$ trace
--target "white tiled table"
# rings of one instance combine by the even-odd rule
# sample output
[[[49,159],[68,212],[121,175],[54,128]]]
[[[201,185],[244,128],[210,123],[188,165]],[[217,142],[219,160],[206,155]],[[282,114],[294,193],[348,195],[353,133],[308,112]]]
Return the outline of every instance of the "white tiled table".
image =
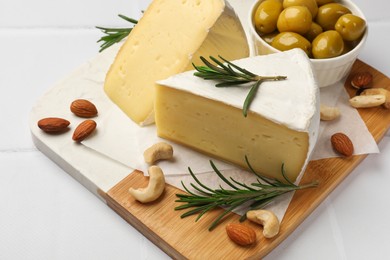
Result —
[[[24,0],[0,1],[0,160],[0,259],[170,259],[167,255],[140,234],[103,203],[35,148],[31,140],[28,124],[28,118],[31,107],[53,84],[76,67],[97,54],[98,48],[96,41],[101,35],[94,25],[121,25],[121,20],[115,16],[122,13],[135,18],[140,16],[139,10],[145,9],[149,1],[133,0],[123,1],[81,0],[56,1],[42,0],[30,1]],[[370,155],[293,233],[265,259],[390,259],[390,187],[390,137],[389,132],[379,145],[382,154]],[[390,76],[390,54],[388,48],[390,41],[390,2],[383,0],[355,0],[365,13],[370,27],[368,41],[360,59]]]

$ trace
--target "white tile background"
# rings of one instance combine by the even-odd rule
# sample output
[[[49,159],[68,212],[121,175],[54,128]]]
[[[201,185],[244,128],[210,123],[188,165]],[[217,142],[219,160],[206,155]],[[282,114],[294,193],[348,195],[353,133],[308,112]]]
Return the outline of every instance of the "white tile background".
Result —
[[[134,0],[121,1],[83,0],[54,1],[44,0],[16,0],[10,1],[0,0],[0,193],[0,259],[169,259],[164,253],[141,235],[83,187],[37,150],[32,143],[28,125],[29,111],[38,98],[58,80],[96,54],[98,50],[97,40],[101,35],[94,25],[119,26],[125,24],[116,15],[121,13],[137,19],[150,1]],[[380,142],[381,154],[369,156],[294,233],[269,255],[266,259],[388,259],[390,252],[390,211],[387,207],[390,192],[388,188],[390,163],[387,159],[390,155],[390,134]],[[369,39],[360,59],[390,76],[390,56],[388,48],[390,41],[390,2],[383,0],[355,0],[356,4],[365,12],[369,27]]]

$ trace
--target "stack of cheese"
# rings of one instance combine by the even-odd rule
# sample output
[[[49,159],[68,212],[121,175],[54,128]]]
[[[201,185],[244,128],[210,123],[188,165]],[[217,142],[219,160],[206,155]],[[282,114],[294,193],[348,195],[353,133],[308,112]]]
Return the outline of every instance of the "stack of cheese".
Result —
[[[293,182],[304,168],[314,147],[318,135],[319,117],[318,105],[319,91],[312,70],[310,61],[302,51],[296,50],[271,55],[248,58],[248,46],[243,29],[236,15],[222,0],[155,0],[135,27],[118,54],[106,78],[105,90],[109,97],[133,120],[142,125],[156,121],[159,136],[182,144],[204,153],[233,163],[246,168],[245,155],[255,170],[270,177],[281,178],[281,167],[283,163],[288,177]],[[287,80],[275,82],[263,82],[251,106],[248,117],[242,116],[242,106],[249,89],[244,87],[215,88],[215,82],[203,80],[194,76],[192,71],[185,72],[193,62],[199,64],[198,58],[202,56],[221,56],[254,73],[263,76],[287,75]]]

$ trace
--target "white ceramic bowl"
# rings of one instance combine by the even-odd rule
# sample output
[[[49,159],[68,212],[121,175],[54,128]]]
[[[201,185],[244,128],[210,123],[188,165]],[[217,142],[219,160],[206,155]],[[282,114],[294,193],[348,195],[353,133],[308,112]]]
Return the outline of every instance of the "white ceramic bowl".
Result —
[[[352,66],[363,47],[366,41],[368,33],[368,25],[364,34],[358,45],[353,49],[347,53],[337,57],[325,59],[311,59],[312,64],[320,87],[325,87],[333,84],[343,79],[351,70]],[[255,55],[262,55],[280,52],[280,51],[268,44],[257,34],[253,20],[254,14],[259,4],[265,0],[259,0],[254,3],[250,9],[249,17],[251,42],[253,51]],[[349,0],[342,0],[338,2],[344,5],[351,10],[352,13],[357,15],[367,21],[363,13],[354,3]]]

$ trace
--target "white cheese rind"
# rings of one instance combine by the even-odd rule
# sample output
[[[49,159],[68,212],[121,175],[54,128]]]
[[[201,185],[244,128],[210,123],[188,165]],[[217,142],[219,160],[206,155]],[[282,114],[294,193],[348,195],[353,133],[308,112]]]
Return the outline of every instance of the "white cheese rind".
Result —
[[[234,61],[234,63],[256,74],[263,76],[279,75],[287,76],[287,80],[274,82],[265,82],[261,85],[257,94],[250,107],[250,111],[246,120],[242,114],[242,106],[249,90],[248,86],[238,87],[215,88],[215,81],[206,81],[193,75],[194,71],[186,72],[158,82],[156,101],[156,121],[159,136],[188,146],[203,153],[246,167],[244,159],[246,155],[250,156],[256,170],[268,176],[280,178],[280,166],[285,163],[287,174],[291,180],[295,180],[305,168],[316,143],[319,127],[319,90],[308,58],[300,49],[266,56],[260,56]]]
[[[276,123],[281,124],[298,131],[309,131],[311,120],[314,117],[317,110],[317,102],[318,89],[314,74],[313,74],[310,61],[299,49],[269,55],[246,58],[234,61],[235,64],[261,76],[287,76],[286,80],[275,82],[270,81],[262,83],[250,107],[250,111],[263,116],[268,119]],[[194,71],[188,71],[157,82],[158,84],[177,89],[225,103],[232,106],[242,109],[244,101],[248,93],[249,88],[244,86],[240,87],[216,88],[215,86],[216,82],[206,80],[193,76]]]

